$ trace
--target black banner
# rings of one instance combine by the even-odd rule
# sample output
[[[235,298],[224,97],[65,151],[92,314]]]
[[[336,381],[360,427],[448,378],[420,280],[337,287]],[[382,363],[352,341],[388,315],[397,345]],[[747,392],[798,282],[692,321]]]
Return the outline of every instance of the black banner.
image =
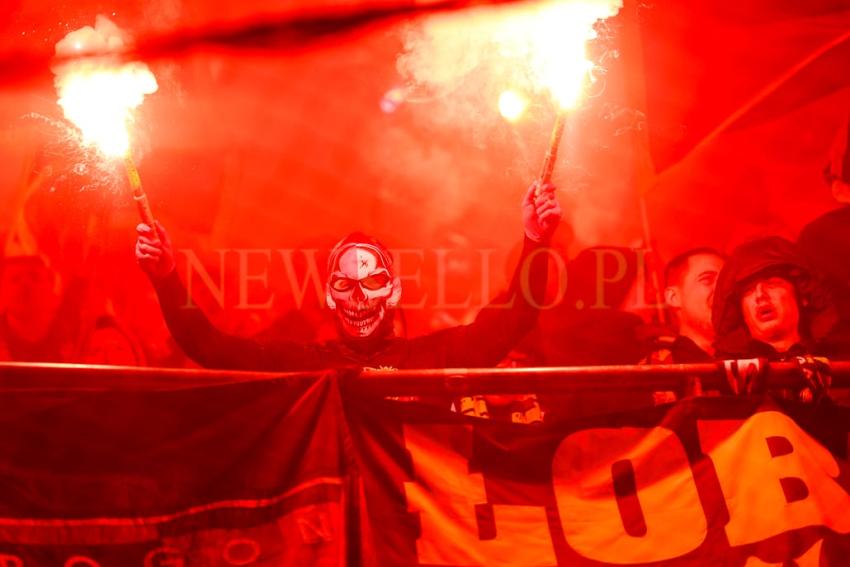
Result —
[[[0,566],[131,567],[262,565],[339,565],[345,563],[344,486],[340,442],[340,406],[332,378],[265,380],[176,387],[173,382],[166,387],[154,376],[148,380],[135,377],[113,388],[59,387],[55,384],[39,389],[37,379],[29,387],[0,390],[3,405],[0,449]]]

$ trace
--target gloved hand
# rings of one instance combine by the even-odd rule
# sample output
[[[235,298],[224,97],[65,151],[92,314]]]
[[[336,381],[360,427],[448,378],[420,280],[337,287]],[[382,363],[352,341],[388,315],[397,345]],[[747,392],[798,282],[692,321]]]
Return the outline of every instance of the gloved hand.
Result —
[[[523,200],[522,209],[524,228],[526,236],[536,242],[544,242],[550,240],[562,217],[562,211],[555,195],[555,186],[550,183],[542,184],[536,180],[529,188]]]
[[[175,268],[175,263],[173,249],[169,236],[161,224],[155,220],[158,239],[154,234],[149,225],[141,223],[136,228],[138,235],[135,250],[136,261],[152,280],[162,279],[169,275]]]
[[[811,403],[817,403],[828,397],[828,389],[831,384],[831,371],[828,359],[820,357],[806,356],[797,356],[795,360],[800,370],[802,376],[808,385],[799,392],[799,399],[804,402]]]

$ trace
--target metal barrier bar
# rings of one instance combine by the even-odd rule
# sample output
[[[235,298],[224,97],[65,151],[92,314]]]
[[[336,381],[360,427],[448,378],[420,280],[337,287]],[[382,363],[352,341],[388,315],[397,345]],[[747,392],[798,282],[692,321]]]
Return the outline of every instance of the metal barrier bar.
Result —
[[[360,374],[358,388],[379,395],[408,395],[446,392],[490,394],[505,393],[607,391],[654,391],[673,390],[684,387],[692,377],[699,377],[705,390],[720,390],[728,384],[723,360],[711,363],[658,365],[630,365],[487,369],[446,369],[383,371],[365,370]],[[776,362],[765,365],[765,384],[770,388],[803,387],[805,383],[796,364],[789,362]],[[832,386],[836,388],[850,388],[850,362],[831,362]]]
[[[80,390],[127,390],[178,389],[237,382],[269,380],[313,380],[327,372],[263,372],[207,369],[189,369],[47,363],[0,362],[0,389],[62,388]]]
[[[721,389],[727,382],[724,361],[696,364],[587,366],[583,367],[487,368],[384,370],[345,368],[325,371],[303,372],[257,372],[199,369],[180,369],[58,364],[0,363],[0,389],[59,387],[77,389],[174,389],[243,381],[274,380],[312,380],[328,372],[337,372],[346,376],[349,385],[359,392],[385,396],[441,394],[474,392],[480,394],[550,392],[609,391],[645,391],[674,390],[682,387],[694,376],[700,377],[704,389]],[[764,366],[766,385],[770,388],[797,387],[804,385],[796,363],[776,362]],[[834,388],[850,388],[850,362],[840,361],[831,363]]]

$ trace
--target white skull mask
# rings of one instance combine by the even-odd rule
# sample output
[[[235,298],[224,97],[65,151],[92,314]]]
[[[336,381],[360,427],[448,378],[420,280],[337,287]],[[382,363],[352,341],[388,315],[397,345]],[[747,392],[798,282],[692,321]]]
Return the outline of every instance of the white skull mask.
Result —
[[[327,302],[329,307],[335,311],[343,331],[348,336],[356,338],[369,337],[378,329],[386,317],[388,308],[395,307],[400,297],[401,287],[398,278],[394,278],[390,271],[389,260],[380,249],[370,244],[362,243],[352,243],[342,247],[332,258],[327,286]]]

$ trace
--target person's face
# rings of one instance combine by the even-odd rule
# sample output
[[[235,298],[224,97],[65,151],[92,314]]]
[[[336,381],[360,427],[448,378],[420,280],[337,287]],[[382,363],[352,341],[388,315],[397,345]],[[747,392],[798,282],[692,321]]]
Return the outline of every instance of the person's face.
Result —
[[[95,330],[87,342],[81,361],[88,364],[123,365],[132,366],[140,363],[129,341],[121,332],[114,328],[108,327]]]
[[[797,336],[800,316],[796,293],[794,286],[789,280],[779,276],[772,276],[755,280],[745,288],[741,298],[741,307],[744,319],[751,336],[755,339],[768,343]]]
[[[723,266],[724,262],[722,258],[712,254],[699,254],[688,258],[688,266],[679,285],[675,287],[674,293],[670,301],[673,307],[679,309],[679,317],[682,322],[699,329],[709,337],[713,337],[713,329],[711,321],[712,304],[718,275]]]
[[[46,267],[34,262],[13,262],[4,267],[2,275],[3,303],[10,312],[22,315],[32,315],[36,311],[50,307],[52,303],[53,289],[53,282],[51,273]]]
[[[834,179],[831,186],[833,196],[835,200],[841,203],[850,203],[850,184],[847,183],[839,179]]]
[[[353,246],[342,253],[337,261],[336,269],[331,273],[328,283],[329,302],[334,309],[344,334],[356,338],[368,337],[374,333],[387,315],[388,302],[394,294],[397,284],[379,255],[367,247]]]

